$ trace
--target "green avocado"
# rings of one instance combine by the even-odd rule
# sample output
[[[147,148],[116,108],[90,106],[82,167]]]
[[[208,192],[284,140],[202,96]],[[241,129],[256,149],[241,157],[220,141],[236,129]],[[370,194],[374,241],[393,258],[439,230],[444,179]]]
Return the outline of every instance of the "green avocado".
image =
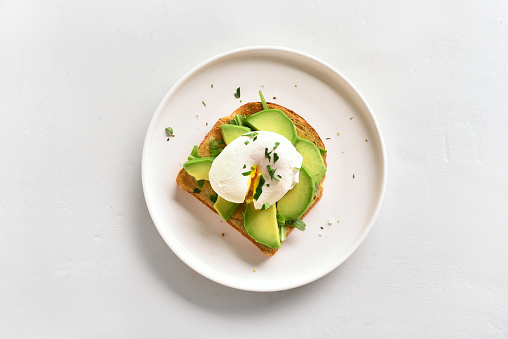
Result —
[[[285,220],[293,220],[302,216],[309,207],[314,196],[315,186],[314,180],[310,172],[303,165],[299,173],[299,182],[277,202],[277,212],[285,218]]]
[[[229,219],[236,209],[238,205],[238,203],[234,203],[224,199],[222,197],[218,196],[216,203],[215,201],[214,207],[219,214],[223,219],[227,221]]]
[[[214,159],[213,157],[202,157],[200,158],[196,158],[189,160],[183,164],[183,168],[192,176],[197,180],[203,180],[201,179],[209,180],[209,173],[212,163]]]
[[[290,118],[285,115],[281,110],[273,109],[267,109],[248,116],[245,121],[245,124],[255,130],[262,131],[268,131],[277,133],[285,137],[293,144],[297,141],[297,135],[295,127],[293,123]]]
[[[295,147],[300,154],[302,155],[303,159],[303,164],[312,175],[314,180],[315,184],[319,183],[327,170],[322,157],[320,149],[313,143],[304,139],[300,139],[296,142]]]
[[[277,213],[275,204],[264,210],[259,210],[255,209],[253,203],[248,203],[245,208],[244,223],[245,228],[248,234],[256,241],[271,248],[280,248],[281,245],[279,231],[279,227],[277,222],[276,213]]]
[[[230,144],[231,142],[243,134],[244,134],[251,131],[250,127],[236,125],[226,124],[222,124],[221,127],[221,131],[226,145]]]

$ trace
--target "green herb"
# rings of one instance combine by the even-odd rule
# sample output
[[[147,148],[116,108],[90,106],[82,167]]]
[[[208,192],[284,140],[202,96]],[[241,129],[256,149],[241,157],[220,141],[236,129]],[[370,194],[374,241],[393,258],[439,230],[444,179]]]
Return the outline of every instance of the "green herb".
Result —
[[[195,188],[193,191],[193,193],[198,194],[202,191],[198,188]]]
[[[270,176],[272,180],[280,181],[280,180],[274,177],[274,176],[276,169],[277,168],[273,168],[273,170],[270,165],[267,165],[267,169]]]
[[[298,171],[300,170],[300,168],[296,167],[293,168]]]
[[[256,135],[253,139],[253,142],[256,141],[257,137]]]
[[[231,124],[242,126],[244,125],[244,120],[245,122],[246,116],[244,115],[235,115],[233,119],[230,121],[230,125]],[[233,122],[235,123],[232,123]]]
[[[251,171],[247,171],[242,173],[243,176],[247,176],[251,174]]]
[[[212,157],[216,157],[217,156],[222,152],[223,148],[219,147],[215,141],[211,141],[213,142],[210,142],[209,149],[210,152]]]
[[[257,201],[262,192],[262,186],[264,185],[265,181],[263,177],[264,176],[260,176],[260,180],[256,188],[256,191],[253,197]]]
[[[270,208],[271,205],[267,203],[264,203],[262,206],[261,210],[264,210]]]
[[[173,130],[173,128],[172,127],[168,127],[165,129],[167,136],[174,137]]]
[[[216,202],[218,198],[218,194],[214,194],[216,195],[210,195],[210,199],[213,203],[217,203]]]
[[[206,107],[206,103],[203,101],[202,100],[202,104]]]
[[[280,240],[281,242],[285,240],[286,240],[286,228],[284,224],[283,226],[279,226],[279,234]]]
[[[190,155],[188,156],[188,160],[191,160],[195,158],[201,158],[201,156],[199,154],[199,149],[197,145],[195,145],[192,150]]]
[[[255,132],[249,132],[242,135],[243,136],[251,137],[255,137],[260,133],[253,131]]]
[[[304,231],[306,227],[306,224],[300,219],[297,219],[293,220],[289,220],[287,223],[291,226],[296,228],[301,231]]]
[[[243,143],[246,145],[250,144],[249,143],[249,141],[248,140]]]
[[[327,153],[327,150],[323,148],[319,147],[318,146],[321,155],[323,155]]]
[[[284,217],[284,216],[280,215],[282,214],[277,213],[276,216],[278,225],[281,226],[285,226],[286,221]]]
[[[243,168],[245,169],[246,168],[246,164],[244,164]]]
[[[273,150],[274,150],[281,144],[279,142],[275,142],[275,147],[274,145]]]
[[[274,161],[272,162],[276,163],[279,158],[278,154],[276,153],[274,153]]]
[[[234,93],[234,95],[236,98],[240,98],[240,87],[238,87],[236,91],[236,93]]]
[[[271,184],[266,184],[267,187],[271,186],[269,185]]]
[[[281,175],[277,175],[278,178],[282,178],[282,176]]]
[[[265,158],[268,158],[269,162],[271,161],[271,155],[269,155],[273,152],[268,152],[268,148],[265,148]]]
[[[205,179],[201,179],[203,180],[198,180],[197,182],[197,186],[200,188],[202,188],[205,182]]]
[[[261,90],[259,92],[260,98],[262,102],[263,111],[264,110],[268,110],[269,108],[267,104],[266,103],[265,99]]]
[[[225,141],[222,139],[218,141],[218,145],[225,145]]]
[[[237,125],[237,122],[233,119],[231,120],[230,120],[229,124],[232,125]]]

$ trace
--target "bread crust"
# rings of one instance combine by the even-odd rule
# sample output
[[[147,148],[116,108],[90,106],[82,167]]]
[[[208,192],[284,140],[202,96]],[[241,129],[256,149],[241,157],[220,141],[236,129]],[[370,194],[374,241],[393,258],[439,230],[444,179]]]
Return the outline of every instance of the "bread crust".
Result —
[[[235,115],[250,115],[263,110],[262,102],[250,102],[241,106],[230,115],[222,118],[218,120],[207,134],[199,146],[199,155],[203,157],[210,156],[209,146],[212,141],[217,142],[223,139],[220,125],[229,123],[233,119]],[[214,207],[214,203],[210,200],[210,196],[216,194],[207,180],[198,194],[193,192],[197,185],[196,180],[182,168],[177,175],[176,182],[179,187],[185,191],[191,194],[214,212],[217,213]],[[281,110],[290,118],[295,126],[298,136],[312,142],[319,147],[324,149],[325,145],[316,131],[306,120],[291,110],[275,103],[267,102],[269,108]],[[243,220],[243,205],[241,203],[227,223],[249,240],[267,256],[272,256],[279,250],[271,248],[257,242],[245,231]],[[321,198],[323,194],[325,174],[321,180],[316,186],[315,192],[312,203],[301,218],[304,218]],[[287,227],[286,237],[293,231],[294,227]],[[322,154],[323,162],[327,165],[326,158],[326,154]]]

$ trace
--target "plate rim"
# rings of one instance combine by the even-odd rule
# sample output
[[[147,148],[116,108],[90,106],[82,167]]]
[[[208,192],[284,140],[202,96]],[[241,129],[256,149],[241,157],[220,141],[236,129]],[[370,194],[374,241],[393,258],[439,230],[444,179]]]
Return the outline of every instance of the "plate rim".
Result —
[[[304,52],[290,48],[277,46],[250,46],[233,49],[213,56],[201,62],[189,70],[176,82],[170,88],[158,105],[149,123],[143,144],[141,164],[141,175],[142,185],[145,202],[152,220],[158,232],[166,244],[173,252],[176,256],[192,269],[203,276],[222,285],[241,290],[256,292],[270,292],[287,290],[306,285],[321,278],[337,268],[345,262],[359,247],[364,241],[372,229],[380,211],[385,195],[387,179],[387,162],[384,141],[378,122],[374,114],[372,109],[362,94],[350,80],[334,67],[328,63],[314,56]],[[308,59],[323,66],[341,79],[355,94],[364,106],[372,122],[374,129],[378,136],[379,140],[379,150],[378,150],[382,171],[380,193],[374,210],[363,232],[360,233],[357,240],[335,265],[333,265],[318,275],[314,275],[307,279],[302,279],[290,285],[284,286],[273,287],[261,285],[256,287],[232,284],[213,277],[200,270],[176,250],[156,221],[156,217],[149,201],[146,176],[147,174],[147,150],[152,128],[161,114],[162,109],[174,92],[178,90],[182,84],[208,66],[222,59],[226,62],[237,53],[241,59],[241,54],[249,52],[269,53],[279,52],[294,55]]]

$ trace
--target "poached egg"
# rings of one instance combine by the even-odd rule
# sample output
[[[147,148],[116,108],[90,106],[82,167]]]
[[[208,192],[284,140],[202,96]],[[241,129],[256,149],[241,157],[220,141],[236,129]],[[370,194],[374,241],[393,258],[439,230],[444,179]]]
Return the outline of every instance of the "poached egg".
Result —
[[[244,134],[231,142],[224,149],[213,161],[209,174],[209,180],[212,187],[217,194],[229,202],[240,203],[252,199],[255,208],[260,209],[266,204],[272,205],[282,198],[285,194],[299,182],[299,173],[303,159],[301,155],[287,138],[277,133],[265,131],[252,131]]]

